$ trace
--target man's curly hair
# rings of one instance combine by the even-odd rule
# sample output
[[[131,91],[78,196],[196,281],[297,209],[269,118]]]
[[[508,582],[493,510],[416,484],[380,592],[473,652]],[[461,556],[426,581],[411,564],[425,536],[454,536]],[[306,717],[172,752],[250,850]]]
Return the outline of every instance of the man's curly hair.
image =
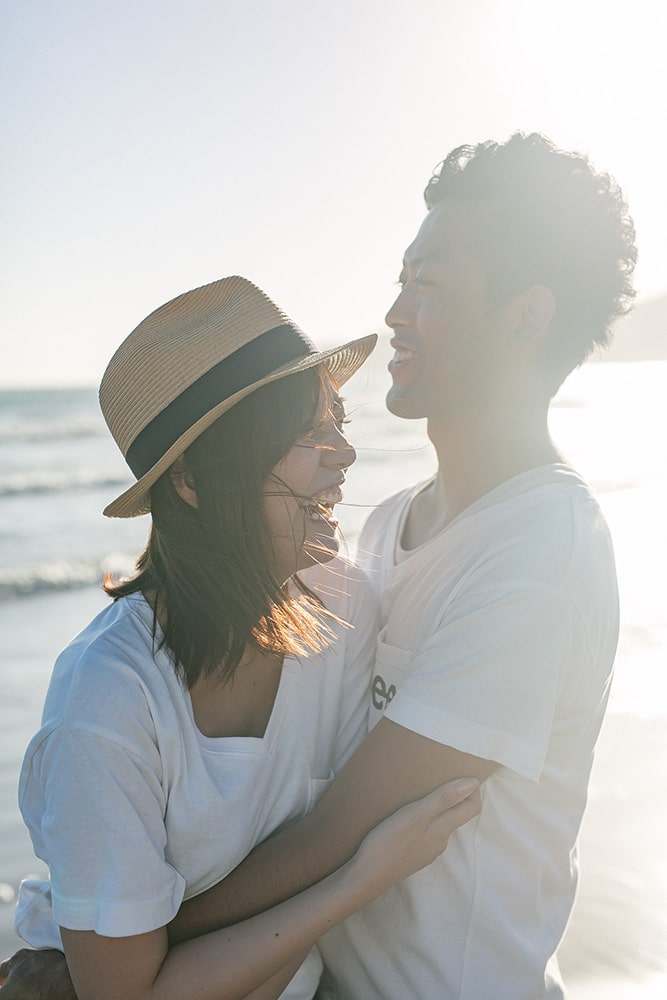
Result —
[[[556,314],[552,327],[555,335],[544,353],[550,369],[559,382],[597,347],[608,345],[611,323],[630,309],[634,296],[632,278],[637,256],[634,225],[618,184],[608,174],[596,172],[585,156],[560,150],[549,140],[538,133],[526,134],[517,132],[504,145],[491,141],[455,148],[438,167],[423,193],[429,210],[445,198],[468,199],[485,207],[483,232],[471,235],[485,264],[489,283],[490,305],[499,305],[534,284],[550,287],[556,298]]]

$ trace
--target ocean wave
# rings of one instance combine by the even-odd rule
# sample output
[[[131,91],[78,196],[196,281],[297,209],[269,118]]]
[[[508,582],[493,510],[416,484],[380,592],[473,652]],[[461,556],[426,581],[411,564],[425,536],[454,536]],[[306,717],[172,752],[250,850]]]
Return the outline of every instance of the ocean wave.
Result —
[[[104,472],[91,472],[54,470],[40,470],[11,473],[0,477],[0,497],[26,496],[35,495],[55,494],[65,491],[69,492],[99,489],[117,490],[129,485],[128,477],[110,476]]]
[[[107,433],[105,426],[99,419],[90,421],[65,423],[52,422],[18,423],[0,424],[0,444],[54,442],[67,440],[106,437]]]
[[[24,598],[50,592],[64,591],[99,584],[107,573],[116,578],[128,576],[133,571],[135,558],[125,553],[116,552],[95,560],[61,560],[28,566],[10,567],[0,567],[0,601],[6,601],[18,598]]]

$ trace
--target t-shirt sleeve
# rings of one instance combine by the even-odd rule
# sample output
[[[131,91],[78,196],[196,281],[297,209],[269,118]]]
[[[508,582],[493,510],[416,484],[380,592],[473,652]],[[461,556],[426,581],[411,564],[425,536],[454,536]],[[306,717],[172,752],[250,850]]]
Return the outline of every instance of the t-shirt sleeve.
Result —
[[[504,765],[530,780],[538,780],[543,766],[562,683],[562,669],[574,644],[577,621],[570,599],[557,588],[533,584],[478,590],[459,596],[449,617],[445,616],[439,628],[413,654],[378,644],[378,668],[382,670],[382,660],[393,661],[397,690],[384,715],[401,726],[456,749]]]
[[[37,853],[49,862],[52,887],[53,918],[58,925],[77,930],[92,930],[109,937],[137,935],[165,925],[176,913],[184,895],[185,880],[165,859],[166,834],[164,821],[166,803],[156,763],[151,757],[150,739],[136,752],[98,732],[64,725],[53,731],[34,755],[23,785],[21,807],[29,821],[32,799],[42,802]]]

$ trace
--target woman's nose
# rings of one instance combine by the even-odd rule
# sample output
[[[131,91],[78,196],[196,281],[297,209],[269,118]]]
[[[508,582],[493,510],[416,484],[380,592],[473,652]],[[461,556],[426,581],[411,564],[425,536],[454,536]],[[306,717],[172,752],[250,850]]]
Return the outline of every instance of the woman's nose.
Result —
[[[344,469],[349,468],[356,460],[357,454],[355,449],[352,445],[343,431],[337,428],[333,428],[330,442],[328,442],[327,447],[322,451],[323,458],[327,464],[333,467]]]

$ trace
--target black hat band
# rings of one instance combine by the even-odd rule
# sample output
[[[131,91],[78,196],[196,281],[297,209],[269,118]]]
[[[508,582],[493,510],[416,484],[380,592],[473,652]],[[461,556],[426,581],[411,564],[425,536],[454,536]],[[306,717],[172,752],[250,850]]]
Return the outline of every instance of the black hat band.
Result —
[[[125,458],[136,478],[140,479],[161,459],[182,434],[213,408],[243,389],[256,383],[289,362],[316,352],[316,348],[303,332],[296,327],[285,324],[269,330],[243,346],[207,371],[181,393],[146,425],[128,448]]]

